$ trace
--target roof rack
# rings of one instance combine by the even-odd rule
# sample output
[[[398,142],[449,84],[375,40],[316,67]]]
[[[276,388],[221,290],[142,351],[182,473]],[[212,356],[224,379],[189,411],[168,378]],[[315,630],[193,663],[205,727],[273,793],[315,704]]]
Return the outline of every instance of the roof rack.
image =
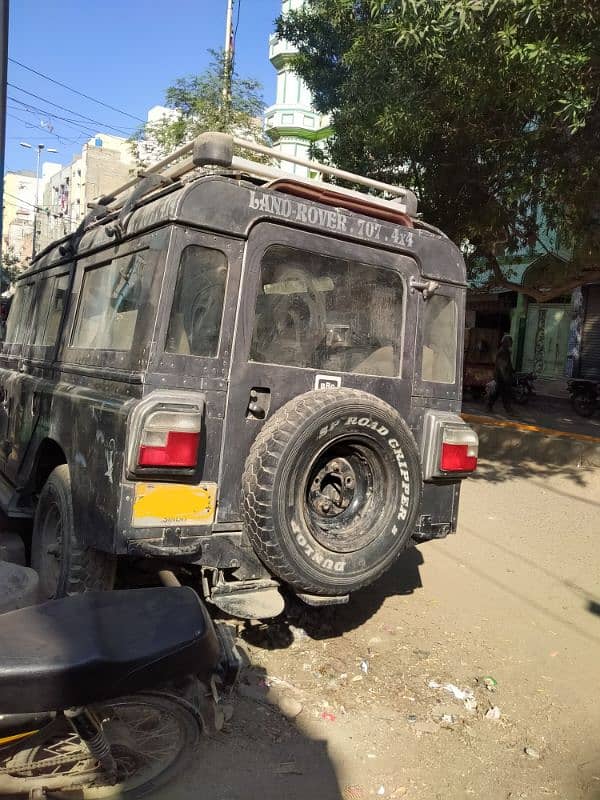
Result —
[[[218,132],[208,132],[200,135],[193,141],[182,146],[144,171],[141,177],[145,178],[153,174],[160,174],[163,183],[175,180],[199,167],[218,166],[236,170],[250,175],[268,179],[273,182],[285,179],[313,187],[335,189],[336,193],[365,201],[365,193],[325,183],[317,178],[301,177],[282,169],[234,155],[235,147],[301,166],[320,174],[330,175],[346,181],[391,195],[391,199],[368,195],[368,203],[389,210],[391,205],[395,210],[413,217],[417,214],[417,200],[415,194],[409,189],[368,178],[318,162],[289,155],[255,142]],[[110,196],[96,201],[115,211],[127,204],[126,192],[138,184],[140,177],[136,176],[112,192]],[[155,187],[152,182],[148,180],[148,193]]]

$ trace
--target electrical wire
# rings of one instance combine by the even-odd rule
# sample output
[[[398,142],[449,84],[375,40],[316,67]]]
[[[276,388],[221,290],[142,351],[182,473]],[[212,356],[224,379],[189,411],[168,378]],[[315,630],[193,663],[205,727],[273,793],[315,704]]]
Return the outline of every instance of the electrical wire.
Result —
[[[44,79],[70,91],[78,95],[118,113],[122,114],[146,125],[147,121],[93,97],[84,93],[45,74],[28,66],[9,56],[8,61]]]
[[[24,200],[5,191],[2,196],[8,197],[23,205],[29,206],[40,214],[50,214],[53,218],[66,220],[74,224],[78,224],[79,221],[66,215],[50,211],[47,211],[42,207]]]
[[[237,33],[240,21],[240,16],[241,10],[242,0],[238,0],[237,14],[233,37],[234,43],[235,44],[237,36]]]
[[[38,95],[8,81],[7,85],[23,93],[64,111],[68,113],[73,114],[79,117],[84,121],[91,122],[103,128],[108,128],[113,130],[126,137],[130,136],[132,132],[123,129],[97,120],[82,114],[69,108],[53,102],[42,96]],[[52,112],[47,113],[52,114]]]
[[[92,138],[83,132],[82,132],[80,136],[72,138],[67,138],[46,129],[46,131],[50,136],[54,136],[62,145],[67,143],[74,144],[85,138]],[[39,131],[41,126],[32,124],[30,121],[25,120],[18,116],[10,112],[7,112],[7,116],[21,123],[29,128]],[[13,137],[20,140],[23,137]],[[45,138],[44,136],[39,138]]]
[[[24,111],[28,113],[39,114],[63,121],[66,124],[70,125],[87,134],[92,139],[96,134],[85,130],[82,126],[82,121],[73,120],[54,113],[48,113],[48,111],[32,104],[24,102],[12,96],[8,95],[6,99],[19,105],[18,110]],[[7,106],[14,109],[14,106]]]

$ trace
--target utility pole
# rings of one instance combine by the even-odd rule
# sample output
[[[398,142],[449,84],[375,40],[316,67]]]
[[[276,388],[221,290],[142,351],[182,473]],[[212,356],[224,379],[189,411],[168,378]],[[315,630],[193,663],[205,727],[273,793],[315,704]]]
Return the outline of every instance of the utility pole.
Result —
[[[225,33],[224,56],[223,77],[223,94],[224,108],[228,109],[231,99],[231,90],[233,66],[233,13],[235,0],[227,0],[226,30]]]
[[[8,52],[9,0],[0,0],[0,178],[2,181],[2,213],[0,216],[0,254],[3,248],[3,228],[4,184],[4,161],[6,126],[6,106],[7,84]]]

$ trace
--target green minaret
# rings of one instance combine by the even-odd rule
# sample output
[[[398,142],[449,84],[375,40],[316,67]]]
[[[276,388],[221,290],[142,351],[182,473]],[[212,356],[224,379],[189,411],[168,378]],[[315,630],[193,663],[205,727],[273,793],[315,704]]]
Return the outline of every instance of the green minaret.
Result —
[[[265,110],[265,129],[272,141],[273,147],[285,154],[308,159],[310,143],[327,138],[331,133],[329,117],[321,115],[313,109],[311,93],[305,84],[290,68],[290,59],[297,49],[287,42],[279,39],[276,34],[271,34],[269,42],[269,59],[277,71],[277,86],[275,103]],[[281,159],[281,168],[300,175],[307,176],[307,169]],[[282,0],[282,13],[301,7],[305,0]]]

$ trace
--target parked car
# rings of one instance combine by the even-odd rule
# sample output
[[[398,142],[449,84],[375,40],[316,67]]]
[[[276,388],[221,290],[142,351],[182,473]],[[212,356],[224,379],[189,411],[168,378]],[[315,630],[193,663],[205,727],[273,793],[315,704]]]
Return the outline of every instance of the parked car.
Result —
[[[9,517],[32,518],[31,558],[46,598],[113,586],[117,559],[141,559],[185,571],[211,602],[239,616],[270,617],[282,611],[284,585],[310,604],[336,603],[380,576],[409,544],[446,536],[455,530],[461,480],[476,468],[477,436],[460,418],[466,270],[459,249],[439,231],[417,219],[414,195],[397,187],[387,187],[398,199],[390,201],[291,175],[234,156],[232,138],[211,133],[194,142],[193,155],[101,200],[76,232],[41,252],[18,282],[0,358],[0,505]]]

